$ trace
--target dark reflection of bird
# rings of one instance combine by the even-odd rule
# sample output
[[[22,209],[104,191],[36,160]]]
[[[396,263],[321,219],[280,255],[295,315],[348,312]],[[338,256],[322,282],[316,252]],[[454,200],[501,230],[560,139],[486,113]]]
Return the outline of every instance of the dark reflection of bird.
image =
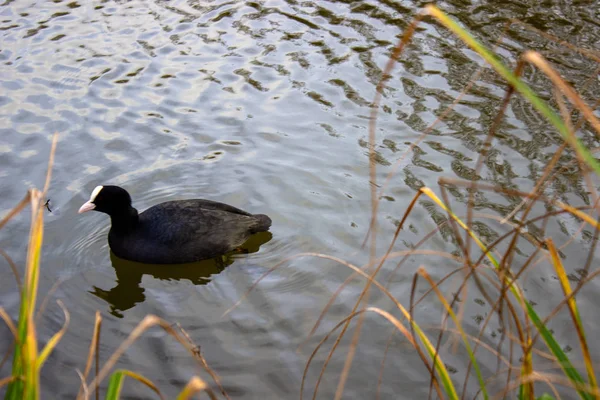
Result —
[[[108,214],[111,219],[111,227],[108,237],[110,249],[119,257],[128,260],[153,264],[173,264],[188,263],[212,258],[234,250],[243,244],[252,234],[267,231],[271,225],[271,218],[262,214],[252,214],[229,205],[208,200],[197,199],[170,201],[153,206],[141,213],[132,207],[131,197],[127,191],[117,186],[97,186],[93,191],[89,200],[80,207],[79,213],[95,210]]]
[[[272,236],[271,232],[264,232],[254,235],[238,249],[232,252],[210,259],[191,263],[171,265],[144,264],[123,259],[118,257],[111,251],[110,256],[113,267],[116,273],[116,285],[108,291],[94,286],[90,292],[110,304],[110,314],[120,318],[124,317],[122,312],[132,308],[145,300],[144,289],[141,285],[143,275],[149,275],[162,280],[182,280],[186,279],[197,285],[203,285],[209,282],[211,275],[220,273],[226,267],[232,264],[236,259],[235,255],[258,252],[260,246],[271,240]]]

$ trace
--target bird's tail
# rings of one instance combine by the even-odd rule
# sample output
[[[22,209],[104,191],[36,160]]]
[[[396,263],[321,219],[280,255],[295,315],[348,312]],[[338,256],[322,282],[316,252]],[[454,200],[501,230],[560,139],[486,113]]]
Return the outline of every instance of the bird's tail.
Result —
[[[266,215],[262,214],[254,214],[253,216],[256,220],[256,224],[253,230],[253,233],[261,232],[266,231],[269,229],[272,223],[271,219]]]

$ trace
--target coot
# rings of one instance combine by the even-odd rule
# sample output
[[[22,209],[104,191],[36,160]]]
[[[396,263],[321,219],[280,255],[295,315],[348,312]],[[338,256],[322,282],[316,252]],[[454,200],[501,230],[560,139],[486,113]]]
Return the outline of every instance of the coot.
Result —
[[[208,200],[197,199],[170,201],[158,204],[140,213],[133,207],[129,193],[120,186],[96,186],[88,201],[81,206],[79,213],[95,210],[108,214],[111,219],[111,228],[108,236],[109,246],[116,256],[128,260],[152,264],[175,264],[192,262],[210,258],[227,253],[239,247],[254,233],[268,231],[272,220],[264,214],[251,214],[229,205]]]

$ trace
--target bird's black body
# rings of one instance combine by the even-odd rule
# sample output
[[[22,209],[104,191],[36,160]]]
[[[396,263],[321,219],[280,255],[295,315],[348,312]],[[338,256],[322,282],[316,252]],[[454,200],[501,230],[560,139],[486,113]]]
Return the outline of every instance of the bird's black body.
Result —
[[[111,218],[111,227],[108,237],[109,245],[114,254],[123,259],[152,264],[175,264],[192,262],[210,258],[224,254],[239,247],[254,233],[267,231],[271,224],[270,218],[261,214],[254,215],[229,205],[213,201],[200,199],[169,201],[154,206],[138,214],[137,210],[131,206],[131,198],[124,189],[114,186],[103,186],[86,204],[92,204],[88,208],[107,213]],[[79,212],[88,211],[83,205]]]

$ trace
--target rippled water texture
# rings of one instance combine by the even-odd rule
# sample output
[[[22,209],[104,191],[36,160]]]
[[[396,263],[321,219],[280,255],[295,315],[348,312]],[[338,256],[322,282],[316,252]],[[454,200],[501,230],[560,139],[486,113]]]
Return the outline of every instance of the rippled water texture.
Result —
[[[44,341],[62,325],[63,316],[53,299],[62,299],[71,314],[71,326],[42,373],[43,389],[54,398],[73,398],[80,384],[75,369],[83,370],[96,309],[105,317],[100,349],[103,362],[141,319],[149,312],[181,324],[197,344],[233,399],[296,398],[306,360],[323,335],[348,313],[362,286],[356,281],[340,295],[314,338],[298,350],[331,295],[350,271],[330,261],[296,258],[261,282],[239,308],[222,318],[222,314],[270,267],[299,252],[324,252],[362,265],[368,257],[361,245],[367,231],[370,208],[367,147],[370,106],[390,50],[422,4],[405,1],[166,1],[38,2],[6,0],[0,7],[0,211],[9,210],[31,185],[42,186],[52,132],[61,134],[50,194],[53,213],[48,212],[40,293],[55,289],[38,326]],[[479,174],[474,168],[485,137],[506,91],[502,80],[487,70],[442,124],[412,150],[408,149],[424,130],[458,96],[482,61],[445,30],[427,19],[401,57],[384,92],[377,124],[378,185],[399,162],[380,206],[379,246],[383,250],[416,190],[424,185],[436,188],[439,177],[472,179],[530,191],[562,140],[524,100],[514,97]],[[111,259],[105,237],[110,222],[104,215],[75,213],[97,184],[117,183],[129,189],[138,210],[168,199],[200,197],[223,201],[253,212],[267,213],[273,219],[272,238],[259,238],[249,254],[231,256],[218,262],[170,270],[138,269]],[[467,1],[437,3],[490,45],[502,34],[507,21],[513,17],[588,50],[600,51],[600,8],[597,2]],[[190,356],[161,331],[151,330],[128,351],[118,366],[139,371],[172,397],[198,370]],[[530,30],[514,25],[499,48],[499,54],[512,64],[523,49],[533,48],[549,58],[591,104],[600,97],[597,63]],[[414,350],[399,337],[391,343],[381,386],[382,398],[426,398],[430,378]],[[368,317],[344,398],[373,397],[391,326],[377,316]],[[546,227],[559,245],[576,233],[574,243],[562,250],[572,275],[583,265],[591,236],[572,217],[560,216]],[[476,191],[477,232],[490,242],[506,229],[488,216],[506,216],[521,199]],[[429,201],[421,200],[411,214],[395,250],[409,249],[445,220],[445,214]],[[412,275],[423,264],[436,280],[457,266],[445,259],[431,256],[412,258],[394,277],[390,288],[400,301],[408,305]],[[578,169],[568,167],[547,191],[576,206],[590,201]],[[530,274],[526,289],[544,316],[553,308],[544,299],[561,290],[551,271],[537,268]],[[28,224],[26,212],[0,233],[0,246],[20,265],[24,264]],[[332,398],[350,339],[343,341],[320,388],[320,398]],[[7,265],[3,261],[0,303],[16,318],[19,297]],[[447,226],[423,247],[431,250],[456,252],[456,245]],[[422,304],[416,316],[426,325],[439,326],[439,303],[433,300]],[[553,96],[544,74],[526,67],[524,76],[546,100]],[[485,310],[473,295],[467,302],[465,321],[475,330]],[[458,353],[445,359],[460,379],[466,374],[467,358]],[[562,318],[553,327],[563,346],[577,347]],[[308,373],[307,390],[311,393],[326,355],[320,352]],[[579,301],[584,311],[595,312],[595,287],[591,284]],[[464,214],[467,191],[456,188],[449,192],[458,214]],[[150,395],[148,390],[133,382],[125,385],[124,393],[140,399]],[[524,240],[515,264],[522,263],[535,248]],[[374,292],[370,303],[390,310],[391,302]],[[585,125],[580,136],[592,147],[600,145]],[[490,357],[487,374],[496,370],[495,357]],[[382,273],[386,278],[395,265],[390,263]],[[7,363],[1,369],[2,377],[10,374]],[[10,344],[1,341],[2,355]],[[567,153],[560,163],[573,159]]]

